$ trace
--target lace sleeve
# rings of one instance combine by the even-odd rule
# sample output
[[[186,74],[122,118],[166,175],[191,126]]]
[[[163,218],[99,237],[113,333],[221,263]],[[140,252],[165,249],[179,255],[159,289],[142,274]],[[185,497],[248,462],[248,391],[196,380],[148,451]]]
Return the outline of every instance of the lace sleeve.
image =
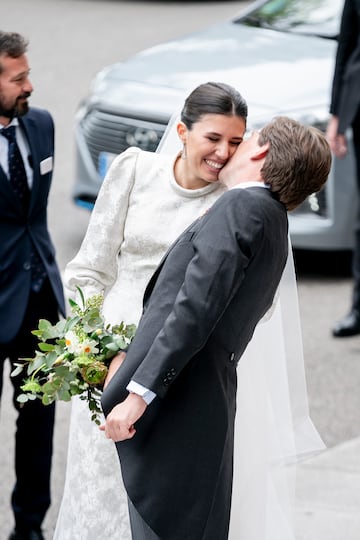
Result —
[[[99,193],[95,206],[93,210],[88,228],[79,251],[73,260],[69,262],[65,270],[64,278],[65,292],[68,297],[76,297],[76,286],[81,287],[86,297],[103,292],[115,282],[117,274],[118,257],[124,237],[124,228],[131,191],[134,183],[136,162],[140,152],[139,148],[129,148],[115,159],[108,172]]]

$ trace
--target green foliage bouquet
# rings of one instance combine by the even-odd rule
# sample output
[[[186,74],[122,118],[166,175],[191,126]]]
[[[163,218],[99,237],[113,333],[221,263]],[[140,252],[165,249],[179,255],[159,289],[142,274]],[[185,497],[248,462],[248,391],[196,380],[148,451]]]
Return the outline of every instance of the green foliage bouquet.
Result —
[[[26,368],[27,377],[21,388],[25,392],[18,397],[19,402],[24,403],[29,400],[40,398],[43,404],[47,405],[57,400],[68,401],[75,395],[79,395],[81,399],[86,400],[91,413],[91,418],[96,424],[100,424],[99,416],[101,412],[100,401],[101,392],[108,370],[111,359],[121,350],[126,349],[134,336],[136,329],[135,325],[126,325],[122,322],[115,326],[106,325],[100,311],[103,303],[103,295],[95,295],[86,300],[80,288],[78,288],[82,306],[74,301],[69,299],[72,315],[53,325],[46,319],[40,319],[38,329],[31,332],[39,338],[38,350],[34,358],[23,358],[17,365],[11,376],[19,375]]]

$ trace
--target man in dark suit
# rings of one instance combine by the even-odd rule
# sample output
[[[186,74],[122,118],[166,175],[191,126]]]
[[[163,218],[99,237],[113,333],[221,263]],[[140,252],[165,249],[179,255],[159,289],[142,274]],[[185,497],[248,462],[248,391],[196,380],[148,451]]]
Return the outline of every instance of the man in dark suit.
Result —
[[[303,126],[287,118],[280,117],[242,143],[233,157],[220,173],[220,179],[228,189],[207,213],[190,226],[169,249],[149,283],[144,298],[144,310],[136,335],[122,364],[104,391],[102,403],[107,419],[103,429],[108,437],[117,442],[124,482],[128,495],[133,540],[226,540],[228,533],[231,500],[236,386],[236,367],[258,323],[272,304],[287,259],[288,233],[287,210],[292,210],[314,191],[318,191],[327,179],[331,162],[331,152],[324,136],[317,130]]]
[[[341,158],[345,156],[347,152],[346,130],[350,127],[352,128],[358,189],[360,193],[360,0],[345,0],[341,22],[332,89],[332,96],[330,110],[332,116],[328,124],[327,137],[335,156]],[[353,258],[353,293],[351,309],[347,315],[336,323],[333,329],[333,335],[338,338],[360,334],[360,207],[359,207],[355,237],[355,244]]]
[[[47,203],[52,176],[54,152],[54,128],[52,118],[48,112],[40,109],[29,109],[27,100],[33,90],[29,77],[29,67],[26,55],[27,43],[20,34],[0,31],[0,364],[0,393],[2,388],[4,362],[8,358],[12,366],[22,357],[33,357],[37,340],[30,332],[36,328],[40,318],[46,318],[56,323],[59,313],[65,310],[61,279],[55,259],[55,254],[47,226]],[[17,401],[22,381],[22,376],[11,378],[14,390],[14,405],[18,412],[16,436],[15,463],[16,481],[12,496],[12,504],[15,520],[15,528],[9,538],[13,540],[43,540],[41,525],[50,503],[50,476],[54,419],[54,406],[44,406],[37,400],[22,405]],[[7,525],[2,520],[2,530]]]

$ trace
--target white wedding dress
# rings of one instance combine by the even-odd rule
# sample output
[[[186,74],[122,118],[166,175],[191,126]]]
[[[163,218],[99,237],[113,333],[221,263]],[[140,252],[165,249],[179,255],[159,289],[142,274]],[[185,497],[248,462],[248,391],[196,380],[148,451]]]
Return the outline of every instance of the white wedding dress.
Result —
[[[287,468],[287,464],[310,452],[321,450],[324,445],[309,419],[295,278],[291,250],[279,291],[279,296],[271,314],[262,321],[238,366],[238,400],[235,435],[233,500],[229,540],[295,540],[292,524],[292,506],[294,494],[294,478]],[[65,279],[67,288],[73,289],[77,283],[88,296],[105,289],[104,317],[110,322],[137,322],[140,316],[143,291],[149,278],[166,248],[191,221],[203,213],[222,192],[214,185],[195,191],[184,190],[176,184],[173,174],[174,158],[166,157],[167,153],[173,155],[178,144],[172,123],[160,145],[161,155],[146,154],[150,163],[139,166],[139,151],[131,148],[115,160],[99,195],[86,236],[79,253],[66,269]],[[131,540],[126,497],[115,447],[92,422],[85,402],[75,399],[72,406],[66,479],[54,540]]]

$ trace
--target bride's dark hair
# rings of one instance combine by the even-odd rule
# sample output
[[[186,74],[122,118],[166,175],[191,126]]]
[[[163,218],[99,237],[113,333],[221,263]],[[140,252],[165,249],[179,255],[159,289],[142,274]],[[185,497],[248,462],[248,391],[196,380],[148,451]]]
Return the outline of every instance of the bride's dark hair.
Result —
[[[229,116],[237,116],[243,118],[246,122],[248,111],[247,103],[240,93],[236,89],[225,83],[213,82],[207,82],[195,88],[186,99],[181,114],[181,120],[190,131],[194,123],[198,122],[205,114],[219,114]]]

